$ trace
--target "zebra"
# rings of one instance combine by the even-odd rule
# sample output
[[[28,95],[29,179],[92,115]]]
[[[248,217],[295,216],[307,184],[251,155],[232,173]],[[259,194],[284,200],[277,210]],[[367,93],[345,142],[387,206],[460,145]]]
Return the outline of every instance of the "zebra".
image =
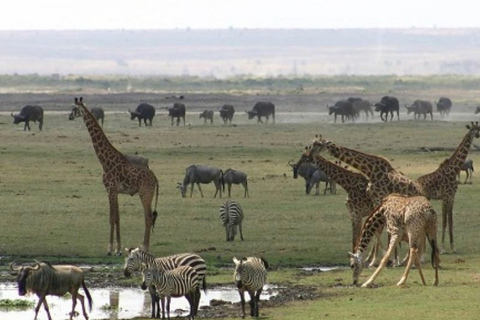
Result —
[[[266,282],[268,263],[263,257],[259,258],[255,257],[245,257],[239,260],[234,257],[233,261],[235,265],[234,277],[234,281],[240,295],[243,315],[241,316],[245,319],[245,301],[244,294],[246,290],[250,296],[250,315],[253,317],[259,317],[259,309],[258,304],[260,299],[260,295]]]
[[[248,196],[249,197],[248,185],[247,180],[247,174],[241,171],[234,170],[229,168],[224,173],[223,177],[228,189],[228,197],[232,196],[231,195],[231,188],[232,184],[242,184],[244,187],[244,198]],[[225,191],[225,183],[223,186],[223,191]]]
[[[219,216],[222,221],[226,231],[226,241],[233,241],[235,236],[237,232],[237,225],[240,232],[240,237],[242,241],[244,240],[243,236],[242,227],[242,223],[244,215],[243,210],[240,204],[232,200],[226,200],[220,207],[220,214]]]
[[[200,299],[200,295],[197,295],[200,277],[192,267],[188,266],[181,266],[172,270],[166,270],[161,268],[157,268],[153,266],[148,267],[143,263],[143,281],[141,287],[144,290],[153,286],[154,286],[161,298],[162,308],[162,319],[165,319],[165,304],[164,297],[168,298],[166,307],[167,311],[167,318],[170,319],[170,307],[171,297],[180,297],[185,296],[189,302],[190,308],[189,319],[193,319],[197,312]]]
[[[185,253],[156,258],[152,255],[138,248],[126,249],[129,255],[125,258],[124,273],[125,277],[129,278],[134,271],[142,270],[143,264],[154,267],[158,269],[171,270],[181,266],[189,266],[193,268],[199,277],[199,283],[196,294],[200,298],[200,284],[205,293],[206,291],[206,263],[199,255],[191,253]],[[159,298],[157,294],[154,286],[150,286],[149,290],[151,297],[151,304],[152,308],[151,317],[154,318],[156,309],[156,317],[159,318],[160,314]]]

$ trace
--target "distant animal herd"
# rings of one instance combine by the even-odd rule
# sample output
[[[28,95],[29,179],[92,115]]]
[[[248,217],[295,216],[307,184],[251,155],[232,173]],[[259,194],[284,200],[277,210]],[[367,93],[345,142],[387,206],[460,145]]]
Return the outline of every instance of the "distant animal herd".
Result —
[[[374,194],[376,185],[378,179],[387,179],[390,184],[393,178],[385,175],[383,171],[393,172],[387,160],[333,144],[320,137],[316,137],[297,163],[289,162],[295,179],[300,175],[305,181],[305,193],[310,194],[314,185],[318,196],[320,182],[325,182],[324,193],[336,194],[337,183],[347,191],[347,206],[351,212],[353,232],[351,260],[355,284],[364,262],[362,254],[373,235],[379,233],[388,219],[387,231],[393,234],[400,229],[409,231],[410,242],[415,241],[415,246],[420,246],[420,240],[426,233],[432,247],[432,264],[437,272],[434,284],[438,283],[438,261],[436,238],[436,215],[425,196],[429,187],[427,178],[412,182],[399,173],[395,177],[397,185],[407,184],[407,194],[397,195],[400,191],[393,189],[386,194]],[[109,197],[111,229],[108,250],[108,254],[115,252],[118,256],[125,249],[121,247],[118,200],[118,193],[139,194],[144,209],[145,227],[143,247],[129,249],[124,268],[125,276],[129,276],[135,271],[141,271],[143,276],[142,288],[150,290],[152,302],[152,317],[160,317],[159,300],[162,306],[163,317],[169,316],[171,297],[185,296],[190,304],[189,318],[193,319],[197,313],[200,299],[200,289],[206,290],[206,263],[200,256],[192,253],[184,253],[155,259],[149,252],[150,234],[157,218],[158,180],[149,168],[147,159],[137,155],[125,155],[112,146],[102,129],[105,112],[100,108],[87,108],[82,98],[75,98],[69,119],[82,118],[89,133],[97,156],[104,170],[103,181]],[[76,299],[80,301],[84,317],[88,319],[83,296],[77,292],[82,285],[91,309],[92,299],[84,281],[84,276],[81,270],[73,266],[56,266],[49,263],[36,261],[33,265],[19,266],[12,262],[9,269],[17,276],[20,296],[29,291],[35,293],[40,298],[35,310],[35,319],[42,304],[50,319],[46,295],[62,295],[69,291],[72,296],[72,310],[70,320],[75,313]],[[186,169],[183,181],[177,185],[182,197],[186,197],[188,186],[192,197],[195,184],[204,197],[200,184],[214,183],[215,187],[215,196],[221,197],[227,184],[229,198],[233,183],[244,187],[244,198],[249,197],[247,173],[229,168],[224,171],[217,167],[200,165],[191,165]],[[245,315],[244,291],[250,294],[250,316],[259,317],[258,304],[266,279],[268,263],[263,257],[247,257],[240,259],[234,258],[234,281],[240,293],[243,318]],[[329,114],[342,117],[342,121],[355,121],[363,112],[366,118],[373,117],[374,109],[384,122],[393,120],[395,113],[398,121],[400,107],[398,98],[386,96],[376,103],[353,97],[339,101],[329,109]],[[238,231],[243,242],[242,222],[245,216],[240,202],[228,199],[220,205],[219,216],[226,233],[226,241],[233,241]],[[29,121],[39,122],[39,130],[43,128],[43,109],[38,106],[26,105],[18,115],[13,115],[15,124],[25,122],[25,130],[30,130]],[[275,124],[275,105],[270,102],[258,102],[247,112],[249,120],[257,117],[257,123],[268,122],[270,115]],[[142,103],[133,111],[129,111],[132,120],[138,119],[139,125],[151,126],[156,110],[151,104]],[[410,106],[405,105],[408,114],[413,113],[415,119],[428,116],[433,120],[432,104],[427,101],[417,100]],[[459,164],[442,163],[439,170],[447,165],[457,177],[463,169],[468,175],[464,183],[471,179],[474,169],[472,160],[466,158],[466,152]],[[172,124],[185,124],[186,107],[183,103],[176,102],[172,107],[166,107]],[[233,105],[225,105],[218,109],[224,124],[231,124],[235,111]],[[437,110],[443,117],[448,116],[452,105],[450,99],[442,97],[436,102]],[[397,226],[400,211],[408,207],[414,216],[411,224]],[[404,284],[411,264],[415,263],[425,284],[418,262],[418,252],[411,250],[407,269],[399,284]],[[479,136],[480,127],[473,124],[461,145],[470,145],[472,139]],[[205,110],[199,116],[206,123],[213,123],[213,110]],[[319,154],[324,149],[338,158],[339,162],[331,163]],[[360,170],[365,170],[363,175],[351,171],[339,161],[344,161]],[[368,284],[372,282],[386,263],[387,253]],[[371,213],[368,221],[360,231],[362,218]],[[403,238],[390,242],[388,255],[396,244]],[[373,169],[376,160],[383,169]],[[408,194],[419,198],[405,198]],[[378,181],[379,185],[385,186],[384,181]],[[116,246],[114,250],[114,235],[116,235]],[[453,251],[453,234],[450,229]],[[155,210],[151,209],[155,199]],[[359,235],[361,240],[354,244]]]

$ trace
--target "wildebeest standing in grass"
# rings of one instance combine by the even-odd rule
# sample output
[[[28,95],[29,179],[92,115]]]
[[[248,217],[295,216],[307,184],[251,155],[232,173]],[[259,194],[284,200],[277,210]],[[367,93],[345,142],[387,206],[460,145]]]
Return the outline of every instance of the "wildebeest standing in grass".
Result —
[[[440,114],[442,118],[449,115],[452,106],[452,102],[451,99],[445,97],[441,97],[438,102],[435,102],[436,106],[437,106],[437,110]]]
[[[230,124],[232,124],[232,120],[235,113],[235,110],[233,106],[228,104],[224,104],[219,110],[220,116],[226,125],[228,120]]]
[[[151,105],[147,103],[142,103],[137,106],[136,110],[132,112],[132,111],[128,110],[131,115],[131,121],[138,117],[139,126],[141,126],[141,122],[143,119],[145,126],[149,126],[148,125],[152,126],[152,121],[156,111],[154,107]],[[149,124],[147,124],[147,119],[149,122]]]
[[[94,116],[98,123],[101,120],[102,127],[104,123],[104,111],[102,108],[98,107],[92,107],[91,109],[90,107],[90,111]],[[73,120],[78,117],[81,117],[81,114],[79,108],[76,106],[74,106],[69,116],[69,120]]]
[[[223,178],[225,183],[223,186],[223,191],[225,191],[224,186],[225,188],[225,184],[227,184],[228,192],[228,197],[232,196],[231,195],[231,188],[232,184],[242,184],[244,187],[244,197],[249,197],[248,185],[247,180],[247,174],[241,171],[234,170],[229,168],[224,173]]]
[[[200,120],[202,117],[204,120],[204,124],[208,123],[207,122],[207,120],[210,120],[210,124],[213,124],[213,118],[214,112],[211,110],[204,110],[199,116]]]
[[[201,189],[200,184],[208,184],[212,182],[215,184],[216,190],[214,197],[215,198],[218,192],[221,199],[222,195],[222,184],[224,188],[224,184],[223,171],[220,169],[215,167],[199,165],[190,165],[186,170],[185,176],[183,182],[184,183],[179,183],[177,188],[181,191],[182,197],[185,197],[187,188],[190,183],[191,187],[191,192],[190,197],[192,197],[193,192],[194,184],[197,184],[199,190],[203,199],[203,193]]]
[[[334,114],[334,122],[335,124],[337,120],[337,116],[340,115],[343,123],[345,122],[345,118],[353,122],[358,115],[358,114],[354,108],[353,103],[347,100],[340,100],[336,102],[334,106],[327,106],[330,115]]]
[[[18,292],[20,296],[24,296],[29,292],[34,293],[38,296],[39,300],[35,310],[35,318],[36,320],[42,303],[49,319],[52,320],[46,298],[47,295],[64,296],[68,291],[71,295],[72,299],[72,310],[70,314],[70,320],[75,314],[75,310],[77,299],[81,302],[84,318],[89,320],[85,309],[84,296],[77,292],[81,286],[82,286],[89,303],[90,312],[92,307],[92,298],[85,284],[83,271],[78,267],[67,265],[56,265],[54,266],[47,262],[37,262],[32,266],[24,266],[18,267],[14,266],[14,261],[10,265],[11,272],[17,276]]]
[[[470,184],[472,184],[472,178],[474,170],[473,161],[474,160],[468,159],[467,158],[461,167],[460,171],[458,173],[458,179],[460,184],[460,175],[461,171],[465,171],[466,173],[466,178],[464,182],[465,185],[469,179],[470,177]]]
[[[173,106],[174,107],[166,107],[166,109],[169,113],[169,117],[171,117],[171,124],[173,127],[174,118],[177,118],[176,124],[179,126],[180,120],[181,117],[183,119],[183,123],[185,126],[185,121],[186,109],[185,105],[183,103],[175,102]]]
[[[263,122],[260,117],[265,117],[266,119],[266,123],[268,123],[269,116],[272,115],[272,120],[274,124],[275,122],[275,106],[273,103],[269,102],[257,102],[251,110],[245,112],[248,114],[248,119],[252,119],[255,117],[259,118],[258,119],[257,123],[263,123]]]
[[[370,101],[357,97],[351,97],[347,99],[347,101],[351,102],[356,113],[358,116],[363,111],[365,114],[366,119],[368,120],[369,115],[373,118],[373,110]]]
[[[419,99],[415,100],[413,104],[409,107],[406,104],[405,107],[407,110],[407,114],[414,113],[414,119],[420,119],[420,115],[424,115],[424,121],[426,118],[427,114],[430,114],[431,119],[433,122],[433,107],[431,102],[424,100],[417,100]]]
[[[288,164],[292,167],[293,173],[293,178],[296,179],[300,176],[304,178],[305,182],[305,191],[307,195],[310,194],[311,189],[315,184],[318,195],[319,185],[320,181],[324,181],[325,185],[324,194],[325,194],[328,187],[330,181],[324,172],[320,170],[316,164],[312,163],[305,163],[298,165],[289,160]],[[331,183],[330,188],[331,193],[333,192]],[[320,171],[319,174],[315,172]],[[314,178],[315,173],[317,176]],[[313,184],[312,179],[314,179]]]
[[[392,96],[383,96],[380,102],[374,104],[376,112],[380,112],[380,116],[382,120],[382,121],[387,122],[388,120],[388,115],[390,112],[390,121],[392,121],[395,111],[397,114],[397,118],[398,122],[400,120],[399,115],[399,102],[397,98]],[[384,117],[385,114],[385,119]]]
[[[25,122],[24,130],[25,132],[28,128],[29,132],[30,130],[29,122],[32,121],[36,123],[38,120],[39,124],[39,130],[41,131],[43,127],[43,119],[44,111],[42,107],[38,106],[31,105],[27,105],[22,108],[19,114],[15,115],[14,115],[12,111],[11,115],[14,119],[13,122],[14,124],[18,124],[22,122]]]

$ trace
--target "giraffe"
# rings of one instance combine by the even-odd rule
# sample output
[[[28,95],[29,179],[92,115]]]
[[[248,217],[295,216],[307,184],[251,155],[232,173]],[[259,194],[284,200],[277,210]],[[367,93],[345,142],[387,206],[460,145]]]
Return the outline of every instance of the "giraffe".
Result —
[[[367,219],[363,227],[354,252],[349,252],[351,259],[351,267],[353,271],[353,283],[356,285],[363,267],[363,255],[371,239],[378,229],[385,226],[390,235],[390,239],[388,248],[378,267],[368,280],[361,287],[366,287],[370,286],[385,266],[393,250],[406,234],[409,242],[409,255],[407,265],[403,275],[397,285],[400,286],[405,284],[412,265],[414,263],[419,272],[423,285],[427,285],[421,269],[420,258],[422,251],[422,244],[426,235],[429,241],[432,251],[431,256],[432,262],[432,266],[435,270],[435,276],[433,285],[438,286],[438,270],[440,261],[438,252],[436,230],[437,232],[437,216],[435,211],[426,197],[422,196],[406,196],[398,194],[391,194],[384,198],[380,205],[375,209]]]
[[[322,136],[317,136],[317,138],[311,142],[310,148],[307,156],[312,158],[325,148],[331,155],[355,168],[365,175],[370,180],[367,188],[367,192],[372,198],[375,204],[378,205],[384,197],[392,193],[397,193],[410,196],[419,195],[423,195],[422,185],[415,181],[410,179],[395,169],[386,158],[379,156],[367,154],[356,150],[337,145],[329,141],[322,138]]]
[[[159,184],[155,175],[148,167],[136,164],[128,160],[126,156],[115,148],[110,142],[95,118],[85,105],[81,97],[74,100],[75,105],[79,107],[86,127],[90,135],[95,152],[103,168],[103,184],[107,190],[110,209],[110,234],[108,250],[108,255],[112,254],[114,238],[116,234],[116,255],[121,255],[122,251],[120,233],[120,223],[118,199],[118,194],[129,194],[132,196],[138,193],[140,197],[144,210],[145,228],[144,232],[143,249],[148,252],[150,240],[150,233],[154,226],[157,215],[156,209],[158,200],[159,188]],[[155,195],[155,209],[152,213],[151,205]]]
[[[422,187],[425,196],[429,199],[438,200],[442,200],[442,239],[441,252],[444,252],[444,244],[446,228],[448,223],[450,246],[452,252],[456,253],[453,236],[453,207],[455,196],[458,186],[457,177],[466,158],[474,138],[480,137],[480,129],[478,122],[474,123],[472,121],[471,126],[467,125],[468,132],[464,137],[459,145],[450,158],[446,159],[434,172],[419,177],[417,181]]]

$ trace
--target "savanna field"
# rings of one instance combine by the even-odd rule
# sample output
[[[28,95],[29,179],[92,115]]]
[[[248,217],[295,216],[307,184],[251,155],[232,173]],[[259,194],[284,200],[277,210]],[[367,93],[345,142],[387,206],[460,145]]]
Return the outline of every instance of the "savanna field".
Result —
[[[86,274],[87,284],[94,287],[105,285],[137,286],[141,278],[125,279],[122,272],[124,257],[107,256],[108,234],[108,197],[102,182],[102,168],[95,154],[90,137],[81,119],[67,120],[75,96],[83,96],[86,105],[103,107],[106,112],[103,130],[113,145],[122,153],[137,153],[148,158],[150,168],[160,181],[159,214],[150,244],[150,252],[158,257],[183,252],[196,252],[206,260],[208,267],[207,282],[211,285],[232,284],[233,257],[264,256],[270,264],[268,281],[294,293],[278,303],[260,302],[260,319],[453,319],[477,319],[480,312],[478,301],[480,297],[479,205],[480,181],[475,171],[472,184],[463,184],[466,175],[463,171],[454,206],[454,235],[457,255],[448,251],[441,256],[438,287],[432,287],[433,273],[428,254],[422,268],[428,285],[422,286],[417,270],[411,270],[406,286],[396,287],[405,267],[385,268],[376,280],[374,289],[354,287],[347,254],[351,249],[351,225],[345,202],[346,191],[337,186],[337,194],[318,195],[306,195],[303,179],[294,179],[288,161],[298,160],[304,148],[317,133],[340,145],[386,157],[396,169],[413,179],[436,170],[439,164],[453,153],[467,132],[466,125],[480,117],[473,112],[478,104],[478,78],[333,77],[329,79],[258,80],[249,84],[206,80],[174,80],[168,89],[142,85],[127,92],[116,87],[114,79],[97,86],[96,78],[87,86],[87,82],[46,85],[17,84],[17,88],[5,88],[0,97],[0,232],[0,281],[15,281],[8,271],[10,262],[31,263],[35,259],[61,263],[99,266]],[[214,198],[214,184],[202,185],[203,199],[196,186],[192,197],[182,198],[176,184],[183,181],[186,167],[192,164],[212,165],[223,169],[231,168],[247,172],[250,198],[243,198],[243,187],[234,185],[231,194],[244,208],[243,243],[237,234],[234,242],[226,242],[224,229],[219,218],[219,207],[227,197]],[[373,120],[362,117],[355,123],[334,123],[326,108],[337,100],[356,95],[376,103],[386,94],[398,96],[401,106],[400,121],[381,122],[377,112]],[[119,195],[122,246],[135,247],[142,243],[144,223],[142,207],[138,196]],[[437,100],[442,96],[449,96],[453,102],[452,113],[445,119],[434,111],[434,121],[414,120],[404,107],[416,99]],[[45,109],[44,129],[40,132],[37,124],[31,123],[31,131],[23,131],[23,124],[13,125],[10,112],[16,113],[26,104],[39,104]],[[257,124],[256,120],[248,120],[245,112],[257,101],[273,101],[277,112],[275,124]],[[127,113],[142,102],[149,102],[158,109],[152,127],[139,126]],[[187,109],[186,125],[171,126],[164,107],[173,105],[181,94]],[[226,103],[234,105],[236,112],[232,125],[224,125],[216,109]],[[199,311],[199,318],[240,318],[240,306],[236,305],[228,313],[209,314]],[[475,166],[480,163],[480,140],[475,140],[469,155]],[[204,124],[198,113],[206,109],[215,110],[214,125]],[[438,238],[441,243],[441,201],[431,201],[439,216]],[[302,267],[338,267],[329,272],[307,272]],[[365,282],[374,270],[364,269],[359,282]],[[46,319],[46,314],[41,309],[38,319]],[[400,254],[405,254],[407,246],[403,243]]]

